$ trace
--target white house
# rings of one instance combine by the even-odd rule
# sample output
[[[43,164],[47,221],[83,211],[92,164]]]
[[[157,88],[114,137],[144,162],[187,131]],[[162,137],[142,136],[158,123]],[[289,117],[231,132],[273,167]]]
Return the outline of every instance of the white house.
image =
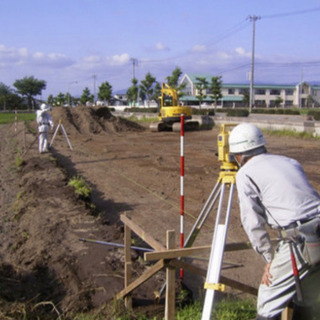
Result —
[[[261,84],[254,84],[254,105],[257,107],[273,107],[280,98],[282,99],[281,107],[309,107],[320,106],[320,85],[312,85],[306,82],[301,82],[295,85]],[[249,94],[250,88],[250,84],[238,84],[222,83],[221,91],[223,96],[218,102],[219,107],[239,107],[244,106],[243,99],[245,93]],[[187,104],[195,104],[199,101],[196,97],[198,94],[196,86],[197,78],[205,78],[210,85],[213,75],[195,74],[185,74],[181,79],[180,84],[185,82],[186,86],[184,90],[185,95],[180,100]],[[213,103],[209,88],[203,93],[208,96],[204,100],[205,103]]]

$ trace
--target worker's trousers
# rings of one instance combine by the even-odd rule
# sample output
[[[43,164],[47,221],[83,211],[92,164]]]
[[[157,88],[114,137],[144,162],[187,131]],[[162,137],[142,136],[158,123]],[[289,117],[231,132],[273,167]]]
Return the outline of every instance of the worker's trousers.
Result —
[[[272,284],[268,286],[261,284],[259,288],[257,305],[258,319],[275,319],[293,299],[296,304],[295,297],[296,291],[289,245],[287,242],[281,241],[276,250],[274,258],[271,263],[270,272],[272,276]],[[315,314],[318,314],[320,320],[320,266],[310,267],[302,255],[302,250],[303,244],[298,244],[294,243],[293,248],[295,255],[297,267],[298,267],[301,281],[303,298],[303,305],[313,307]],[[302,320],[308,320],[307,318]]]
[[[41,153],[48,152],[48,131],[43,131],[45,132],[39,132],[39,152]]]

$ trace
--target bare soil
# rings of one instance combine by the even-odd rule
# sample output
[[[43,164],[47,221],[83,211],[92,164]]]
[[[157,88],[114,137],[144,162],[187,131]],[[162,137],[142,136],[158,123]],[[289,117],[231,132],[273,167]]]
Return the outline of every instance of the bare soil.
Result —
[[[1,180],[0,229],[0,319],[23,319],[26,313],[32,319],[40,315],[42,319],[56,319],[58,314],[69,320],[78,312],[99,311],[112,320],[112,312],[106,306],[124,286],[124,260],[123,249],[83,242],[81,238],[123,243],[123,226],[119,216],[125,213],[144,230],[165,246],[166,230],[176,230],[176,246],[179,247],[180,213],[180,135],[172,132],[152,133],[145,127],[121,118],[112,116],[107,108],[78,107],[74,108],[54,108],[52,115],[56,125],[60,122],[65,130],[72,145],[70,150],[61,126],[48,154],[39,154],[35,129],[35,122],[28,128],[22,123],[0,127]],[[209,131],[185,132],[185,235],[187,236],[217,180],[220,170],[220,164],[217,160],[217,146],[216,141],[219,128],[215,127]],[[313,186],[320,191],[320,162],[319,141],[286,137],[266,136],[269,151],[294,157],[301,162]],[[225,253],[222,275],[255,287],[259,285],[264,261],[251,250]],[[154,291],[161,289],[165,275],[161,272],[133,292],[134,306],[145,306],[143,310],[147,314],[164,309],[162,304],[155,304]],[[228,242],[248,241],[240,222],[237,200],[235,193],[228,233]],[[70,177],[83,176],[92,190],[90,202],[75,196],[73,188],[67,185]],[[194,245],[211,244],[216,209],[214,208],[198,237]],[[203,295],[203,279],[185,273],[185,285],[192,290],[194,297],[201,299]],[[134,267],[133,277],[137,277],[149,266],[141,260],[141,253],[131,250]],[[194,263],[206,268],[208,262],[196,259]],[[134,245],[147,246],[136,236]],[[231,293],[241,296],[240,291]],[[19,166],[21,157],[24,162]]]

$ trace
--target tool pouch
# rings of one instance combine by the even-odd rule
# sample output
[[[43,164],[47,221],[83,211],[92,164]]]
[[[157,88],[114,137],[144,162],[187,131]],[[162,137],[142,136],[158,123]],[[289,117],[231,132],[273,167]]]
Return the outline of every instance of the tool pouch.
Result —
[[[317,264],[320,263],[320,218],[316,218],[298,227],[298,229],[304,239],[304,242],[303,255],[307,262],[312,266]]]

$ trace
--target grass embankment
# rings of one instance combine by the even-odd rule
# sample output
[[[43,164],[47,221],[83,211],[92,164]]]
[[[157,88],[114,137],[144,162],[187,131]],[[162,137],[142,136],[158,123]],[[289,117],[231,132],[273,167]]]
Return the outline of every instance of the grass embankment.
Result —
[[[7,124],[12,123],[16,121],[16,116],[15,112],[2,112],[4,113],[0,113],[0,124]],[[19,113],[18,111],[17,116],[17,121],[30,121],[34,120],[36,116],[35,113],[36,112],[24,113]]]

